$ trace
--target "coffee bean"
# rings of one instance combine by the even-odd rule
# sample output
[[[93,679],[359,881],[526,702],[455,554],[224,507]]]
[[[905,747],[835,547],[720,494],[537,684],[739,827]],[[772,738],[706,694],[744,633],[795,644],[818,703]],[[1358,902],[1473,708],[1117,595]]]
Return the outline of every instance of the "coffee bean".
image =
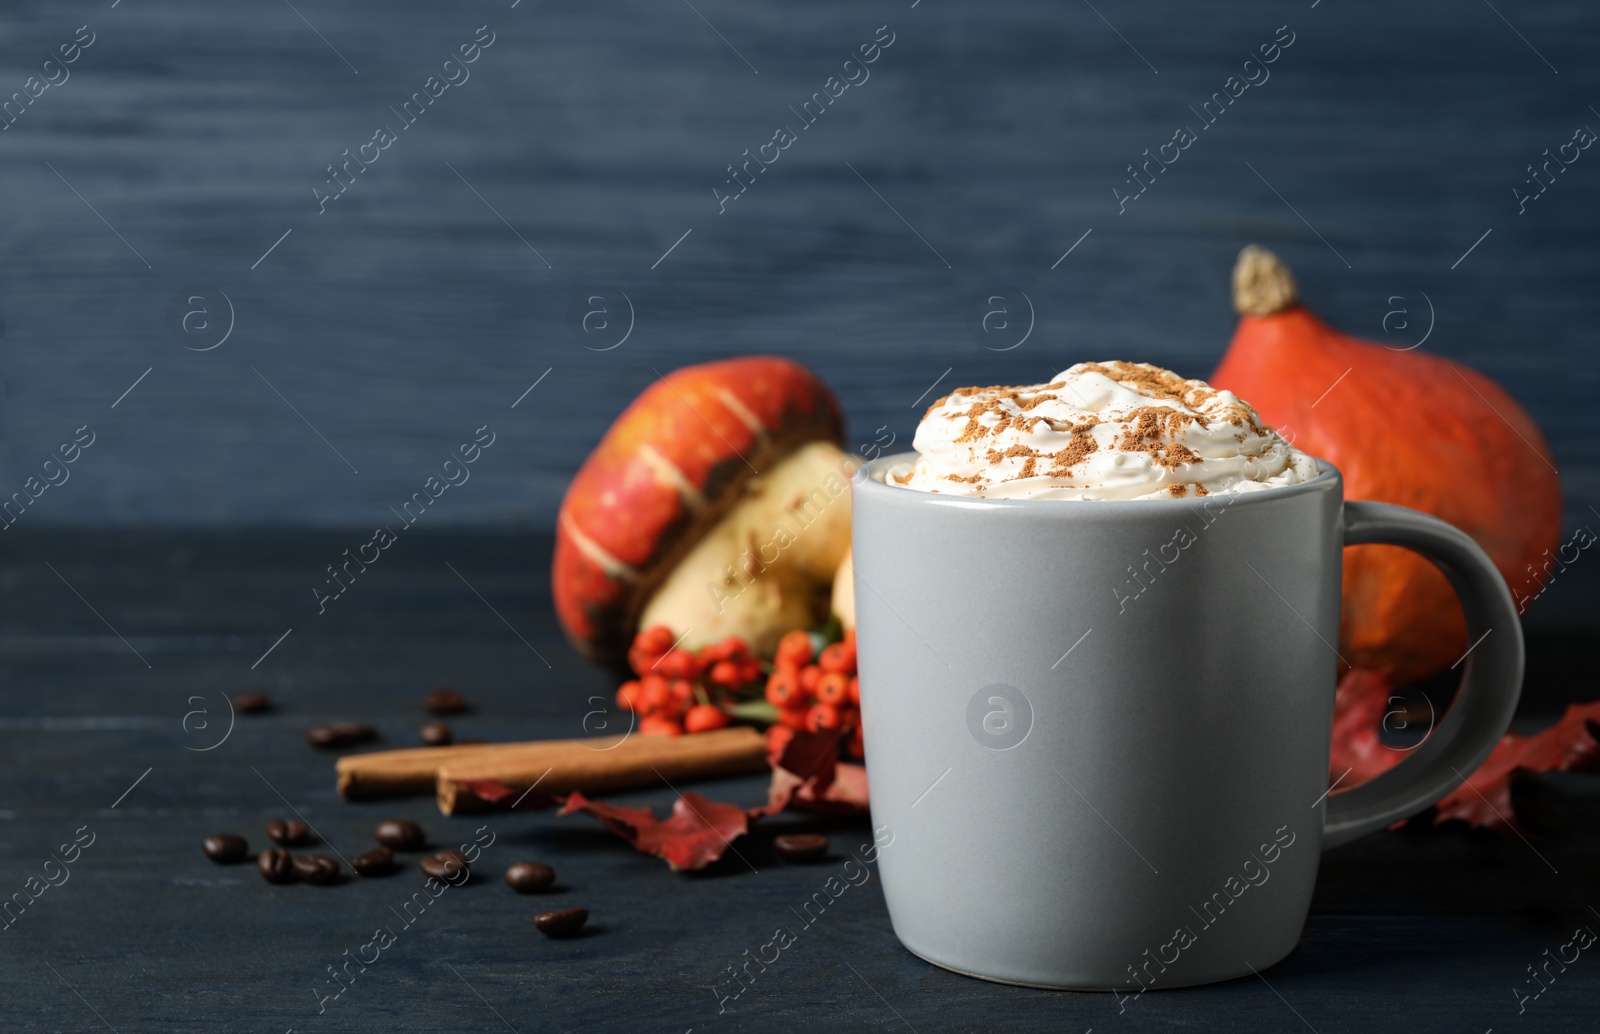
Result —
[[[421,849],[426,843],[426,834],[421,826],[409,819],[390,819],[382,822],[375,829],[375,839],[381,844],[394,850],[407,851]]]
[[[307,741],[313,746],[324,749],[337,749],[370,741],[377,738],[377,732],[372,726],[353,722],[340,722],[310,728],[306,734]]]
[[[449,726],[442,722],[435,721],[424,724],[421,728],[420,735],[422,743],[426,746],[440,746],[449,745],[453,740],[453,735]]]
[[[390,847],[378,846],[356,856],[351,862],[352,867],[357,874],[364,876],[372,876],[385,874],[394,868],[394,856]]]
[[[274,842],[284,846],[294,846],[304,843],[308,838],[310,832],[306,823],[296,820],[273,819],[266,825],[268,835]]]
[[[341,878],[340,865],[337,860],[323,855],[301,855],[293,858],[292,864],[295,873],[302,881],[313,884],[326,885],[339,882]]]
[[[423,858],[419,864],[422,871],[428,876],[458,885],[470,879],[470,871],[466,861],[459,851],[447,849]]]
[[[234,696],[232,703],[235,711],[239,713],[259,713],[269,710],[271,706],[270,700],[264,693],[251,691],[249,692],[242,692]]]
[[[436,714],[450,714],[461,713],[467,709],[467,701],[461,693],[450,687],[442,687],[423,695],[423,706],[428,712]]]
[[[224,864],[238,862],[248,855],[248,844],[244,837],[229,833],[210,836],[203,841],[203,849],[206,856],[215,863]]]
[[[828,850],[829,844],[827,837],[819,834],[789,834],[776,837],[773,844],[779,855],[791,862],[814,862],[825,856]]]
[[[294,860],[288,851],[281,848],[266,848],[258,855],[257,862],[258,870],[264,879],[272,883],[280,884],[292,882],[296,879]]]
[[[526,894],[542,891],[551,886],[555,878],[555,873],[549,866],[535,862],[522,861],[511,865],[504,874],[505,882],[518,892]]]
[[[565,938],[575,936],[586,923],[589,913],[587,908],[575,907],[537,915],[533,918],[536,928],[547,936],[554,938]]]

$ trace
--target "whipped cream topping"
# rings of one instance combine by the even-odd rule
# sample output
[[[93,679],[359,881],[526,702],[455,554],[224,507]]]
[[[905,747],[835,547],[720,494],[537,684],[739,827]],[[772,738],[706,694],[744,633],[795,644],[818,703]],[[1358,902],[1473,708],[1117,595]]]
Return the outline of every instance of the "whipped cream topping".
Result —
[[[917,461],[895,465],[886,473],[888,483],[923,491],[998,498],[1105,500],[1187,497],[1249,492],[1307,481],[1319,474],[1316,462],[1262,423],[1253,408],[1231,393],[1152,365],[1116,361],[1076,364],[1042,385],[962,388],[938,400],[926,411],[913,440]]]

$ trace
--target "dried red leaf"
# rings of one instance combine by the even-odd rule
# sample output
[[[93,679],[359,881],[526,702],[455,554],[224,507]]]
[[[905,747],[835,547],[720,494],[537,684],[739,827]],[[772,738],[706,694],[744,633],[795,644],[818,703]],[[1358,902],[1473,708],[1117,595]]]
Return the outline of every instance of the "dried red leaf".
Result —
[[[1518,828],[1511,792],[1512,782],[1522,772],[1578,771],[1600,767],[1600,700],[1584,705],[1571,705],[1556,724],[1534,735],[1506,734],[1486,761],[1462,784],[1435,805],[1432,823],[1460,820],[1479,827],[1511,832]],[[1343,791],[1366,782],[1404,760],[1406,752],[1385,746],[1378,737],[1383,720],[1395,713],[1399,698],[1391,695],[1392,683],[1387,673],[1354,668],[1343,676],[1337,686],[1329,778]]]
[[[776,738],[770,745],[769,760],[773,767],[773,777],[769,789],[769,801],[764,813],[772,814],[790,807],[810,811],[834,814],[866,814],[868,810],[866,772],[863,766],[838,761],[845,735],[839,730],[812,732],[797,729],[790,735]]]
[[[815,780],[823,788],[832,780],[845,734],[837,729],[815,731],[783,729],[784,735],[768,738],[768,761],[775,769],[781,768],[804,780]]]
[[[809,786],[802,786],[789,806],[809,811],[837,814],[867,815],[869,810],[866,771],[864,766],[848,762],[841,762],[836,765],[833,781],[817,795]]]
[[[1341,790],[1353,788],[1375,777],[1403,760],[1406,753],[1381,744],[1378,731],[1396,698],[1390,693],[1393,687],[1389,673],[1351,667],[1340,680],[1336,692],[1329,774],[1330,784],[1337,783]]]
[[[458,783],[458,792],[464,792],[487,804],[517,810],[542,810],[562,803],[565,798],[561,795],[547,793],[536,788],[521,791],[493,779],[463,780]]]
[[[866,772],[862,766],[837,761],[842,736],[836,731],[814,733],[796,730],[789,736],[773,737],[771,756],[773,777],[766,806],[748,809],[710,800],[691,791],[680,796],[669,819],[659,820],[649,808],[617,806],[591,801],[576,792],[569,795],[560,814],[588,813],[638,850],[664,859],[676,870],[698,870],[719,859],[735,839],[748,831],[749,822],[791,807],[836,814],[865,814],[867,810]],[[497,800],[509,794],[509,789],[473,785],[473,791],[486,799]]]
[[[569,794],[560,814],[584,812],[596,818],[615,834],[642,852],[662,858],[675,870],[699,870],[718,859],[736,838],[747,833],[750,813],[736,806],[711,800],[689,790],[674,802],[670,817],[661,821],[649,808],[612,805],[591,801],[578,792]]]
[[[1600,700],[1584,704],[1569,705],[1559,722],[1533,735],[1506,734],[1488,758],[1464,783],[1436,804],[1435,823],[1458,818],[1476,826],[1514,832],[1517,826],[1510,785],[1521,772],[1582,771],[1600,766]]]
[[[462,781],[460,785],[475,797],[487,803],[494,804],[499,804],[514,794],[513,789],[496,780],[490,779]]]

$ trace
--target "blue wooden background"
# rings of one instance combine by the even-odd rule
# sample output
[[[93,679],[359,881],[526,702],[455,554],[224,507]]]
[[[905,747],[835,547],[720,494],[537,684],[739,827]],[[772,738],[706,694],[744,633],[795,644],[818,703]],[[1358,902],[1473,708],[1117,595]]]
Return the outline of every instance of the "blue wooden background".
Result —
[[[88,423],[99,435],[85,462],[29,511],[29,525],[375,525],[480,424],[500,433],[489,459],[429,516],[435,524],[549,529],[565,482],[620,408],[661,370],[721,356],[769,350],[807,361],[837,387],[857,440],[885,425],[907,439],[929,385],[1037,379],[1075,361],[1122,356],[1207,375],[1232,332],[1226,276],[1241,244],[1262,241],[1291,261],[1312,304],[1345,329],[1399,345],[1415,343],[1435,313],[1424,349],[1484,368],[1532,411],[1552,442],[1576,523],[1600,500],[1594,398],[1599,152],[1587,151],[1521,216],[1512,188],[1529,190],[1527,166],[1586,126],[1600,130],[1594,64],[1600,21],[1584,4],[1162,3],[734,3],[706,0],[599,5],[551,0],[462,4],[74,1],[12,6],[0,15],[0,97],[17,89],[86,24],[95,42],[0,135],[5,493],[18,489],[73,428]],[[895,42],[723,215],[713,197],[742,151],[762,145],[883,24]],[[593,351],[568,308],[575,293],[597,283],[631,298],[635,328],[621,348]],[[169,328],[168,305],[201,284],[228,295],[234,311],[232,336],[209,352]],[[1125,214],[1114,199],[1131,163],[1187,125],[1201,136]],[[407,130],[394,112],[486,24],[495,42]],[[1266,42],[1294,40],[1214,126],[1201,132],[1197,109]],[[399,136],[323,214],[313,190],[382,125]],[[984,296],[1026,292],[1038,318],[1023,345],[980,330]]]

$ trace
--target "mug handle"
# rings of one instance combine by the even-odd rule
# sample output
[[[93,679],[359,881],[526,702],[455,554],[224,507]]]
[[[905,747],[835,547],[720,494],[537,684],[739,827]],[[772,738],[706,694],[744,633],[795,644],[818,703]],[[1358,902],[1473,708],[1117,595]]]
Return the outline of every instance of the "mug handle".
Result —
[[[1327,799],[1322,847],[1335,847],[1422,811],[1459,785],[1488,757],[1508,726],[1519,698],[1524,667],[1524,644],[1518,615],[1508,588],[1490,558],[1470,536],[1440,519],[1396,505],[1358,501],[1343,504],[1344,545],[1379,543],[1401,546],[1419,553],[1437,566],[1452,584],[1465,613],[1469,644],[1462,683],[1452,706],[1424,742],[1405,761],[1368,782]]]

